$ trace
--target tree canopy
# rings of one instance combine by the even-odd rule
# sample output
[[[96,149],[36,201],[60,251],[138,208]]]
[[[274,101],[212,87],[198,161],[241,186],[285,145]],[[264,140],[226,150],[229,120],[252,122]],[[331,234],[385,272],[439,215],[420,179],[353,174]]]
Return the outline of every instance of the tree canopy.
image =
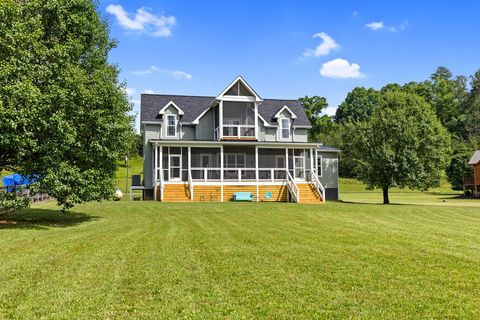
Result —
[[[438,185],[450,158],[450,135],[440,122],[429,104],[422,98],[414,94],[400,91],[391,91],[387,90],[381,93],[382,97],[379,104],[374,106],[370,118],[356,121],[349,121],[344,132],[344,146],[356,164],[355,168],[358,178],[366,184],[369,189],[378,188],[383,189],[384,203],[389,204],[388,190],[392,187],[409,188],[423,190]]]
[[[0,3],[0,120],[0,170],[9,169],[25,174],[38,173],[42,178],[36,187],[56,198],[59,204],[67,208],[84,201],[99,200],[109,198],[113,191],[113,179],[117,161],[128,147],[127,141],[132,131],[132,118],[127,113],[132,109],[124,90],[125,84],[119,83],[117,66],[108,62],[108,52],[117,45],[109,36],[108,24],[99,15],[95,3],[90,0],[37,0],[25,1],[5,0]]]

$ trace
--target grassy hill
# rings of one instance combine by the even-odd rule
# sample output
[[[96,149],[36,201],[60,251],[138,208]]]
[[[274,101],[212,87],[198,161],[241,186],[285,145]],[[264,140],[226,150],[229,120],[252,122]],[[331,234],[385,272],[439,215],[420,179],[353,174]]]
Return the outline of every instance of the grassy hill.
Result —
[[[354,204],[328,201],[325,205],[303,205],[278,203],[173,203],[119,201],[83,204],[65,216],[51,202],[0,218],[0,262],[3,278],[0,282],[0,318],[45,319],[176,319],[181,318],[214,319],[310,319],[329,318],[399,319],[480,318],[480,216],[478,207],[460,206]]]

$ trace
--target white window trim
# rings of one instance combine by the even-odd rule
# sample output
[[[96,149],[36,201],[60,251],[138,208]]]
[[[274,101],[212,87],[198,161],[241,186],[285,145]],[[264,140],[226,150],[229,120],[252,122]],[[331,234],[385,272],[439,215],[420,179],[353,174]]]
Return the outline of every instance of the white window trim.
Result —
[[[165,115],[166,118],[164,123],[165,125],[165,137],[168,138],[178,138],[178,122],[177,115],[173,114],[169,114]],[[174,117],[174,128],[175,132],[174,135],[169,135],[169,117]]]
[[[318,177],[322,177],[323,175],[323,156],[319,154],[318,154],[316,159],[315,166],[316,172]],[[320,159],[320,174],[318,169],[319,168],[318,164],[318,160]]]
[[[184,114],[183,110],[176,105],[173,101],[171,101],[165,105],[159,112],[160,115],[164,115],[166,110],[169,106],[172,106],[177,109],[179,115],[184,115]]]
[[[278,138],[279,141],[290,141],[292,136],[291,119],[289,118],[280,118],[279,121]],[[283,135],[283,128],[282,124],[283,120],[287,120],[288,122],[288,130],[289,134],[287,138],[284,138]]]
[[[296,119],[297,117],[293,111],[287,106],[286,105],[283,107],[275,114],[274,118],[279,118],[281,114],[284,110],[288,111],[291,115],[291,117],[292,119]]]
[[[238,76],[216,97],[216,100],[221,100],[228,97],[229,99],[233,99],[237,97],[237,99],[241,100],[242,96],[231,96],[226,95],[226,92],[234,85],[239,81],[254,95],[254,99],[252,99],[256,102],[262,102],[263,100],[253,89],[241,76]]]

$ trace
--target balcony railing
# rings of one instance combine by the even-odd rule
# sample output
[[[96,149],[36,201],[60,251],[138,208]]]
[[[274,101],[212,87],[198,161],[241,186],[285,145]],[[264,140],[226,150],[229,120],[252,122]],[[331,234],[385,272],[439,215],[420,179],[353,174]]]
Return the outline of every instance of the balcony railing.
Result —
[[[253,125],[236,125],[227,124],[223,125],[223,137],[230,138],[239,138],[237,139],[246,138],[254,138],[255,136],[255,126]],[[215,135],[218,140],[218,128],[216,128],[215,131]]]

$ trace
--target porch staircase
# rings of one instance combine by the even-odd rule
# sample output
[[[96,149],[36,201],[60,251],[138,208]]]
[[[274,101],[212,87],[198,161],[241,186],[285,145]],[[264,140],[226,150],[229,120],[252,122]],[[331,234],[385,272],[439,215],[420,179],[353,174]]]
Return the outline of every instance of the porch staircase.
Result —
[[[164,186],[163,197],[163,201],[166,202],[185,202],[190,201],[190,195],[189,186],[186,184],[167,184]]]
[[[322,198],[322,197],[314,183],[303,183],[301,184],[297,184],[300,194],[300,199],[299,203],[306,204],[319,204],[323,203]]]

